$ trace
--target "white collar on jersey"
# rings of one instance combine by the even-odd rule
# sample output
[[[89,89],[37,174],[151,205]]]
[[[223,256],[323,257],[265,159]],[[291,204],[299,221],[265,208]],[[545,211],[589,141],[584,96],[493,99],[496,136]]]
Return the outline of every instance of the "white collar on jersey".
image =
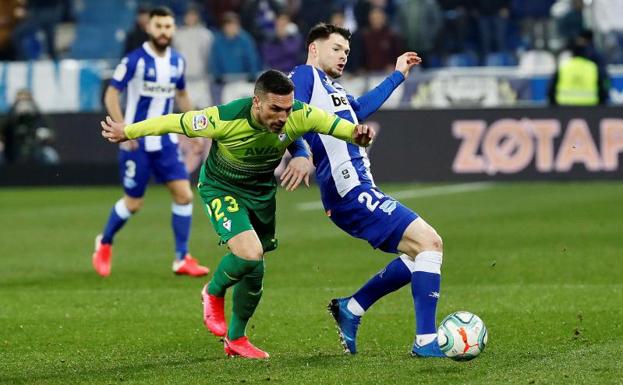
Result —
[[[148,41],[145,41],[142,46],[145,51],[151,56],[155,58],[159,58],[168,59],[170,56],[171,52],[171,48],[169,47],[166,48],[164,56],[161,56],[154,51],[151,47]]]

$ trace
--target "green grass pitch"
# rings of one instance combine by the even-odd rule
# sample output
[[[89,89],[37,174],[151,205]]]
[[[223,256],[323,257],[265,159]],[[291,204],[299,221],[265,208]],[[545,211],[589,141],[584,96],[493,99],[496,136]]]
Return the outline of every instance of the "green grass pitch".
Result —
[[[104,280],[96,275],[90,265],[93,239],[120,193],[120,188],[62,189],[0,189],[0,384],[140,384],[507,384],[622,384],[623,367],[623,182],[585,182],[581,183],[501,183],[462,193],[427,195],[403,199],[439,231],[444,240],[445,250],[438,319],[461,308],[479,314],[489,329],[489,344],[481,357],[466,363],[435,359],[415,359],[408,356],[414,335],[414,318],[410,292],[407,287],[381,300],[364,317],[358,341],[360,353],[354,357],[342,354],[333,322],[324,309],[330,298],[350,294],[393,257],[371,249],[364,241],[352,239],[332,224],[321,210],[301,210],[299,204],[319,199],[316,188],[278,195],[278,250],[268,254],[264,296],[248,331],[252,341],[272,354],[270,360],[261,362],[226,358],[221,345],[202,325],[199,291],[206,280],[174,276],[171,271],[170,201],[164,188],[151,186],[144,210],[131,220],[116,239],[112,275]],[[213,269],[226,250],[218,245],[197,198],[191,242],[192,253]],[[430,185],[383,185],[386,192],[431,189]]]

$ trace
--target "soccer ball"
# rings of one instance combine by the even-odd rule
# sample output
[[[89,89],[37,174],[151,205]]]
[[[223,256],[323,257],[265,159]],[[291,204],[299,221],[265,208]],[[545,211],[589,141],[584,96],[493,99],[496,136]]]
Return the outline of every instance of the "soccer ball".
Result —
[[[439,346],[444,354],[451,359],[459,361],[465,361],[470,360],[478,356],[484,349],[488,340],[488,334],[486,326],[478,316],[466,311],[459,311],[449,315],[442,320],[437,332]]]

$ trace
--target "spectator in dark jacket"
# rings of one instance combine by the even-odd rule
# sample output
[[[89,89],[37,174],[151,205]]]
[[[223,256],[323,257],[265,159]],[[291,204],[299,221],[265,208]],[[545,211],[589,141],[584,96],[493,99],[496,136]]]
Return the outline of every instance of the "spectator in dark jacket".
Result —
[[[276,18],[275,27],[275,31],[274,35],[266,40],[262,45],[262,53],[265,64],[268,68],[277,69],[286,73],[290,71],[302,60],[301,56],[302,48],[302,38],[297,26],[291,22],[290,17],[286,14],[281,14]]]
[[[473,0],[474,7],[478,22],[478,27],[480,38],[480,43],[481,53],[483,56],[491,52],[502,52],[507,50],[507,37],[510,13],[510,0]]]
[[[395,66],[395,61],[402,51],[401,37],[387,25],[387,16],[383,8],[375,7],[370,10],[368,26],[361,33],[363,53],[362,68],[367,71],[391,71]]]
[[[254,79],[261,68],[257,46],[250,34],[245,31],[241,27],[238,15],[234,13],[225,13],[222,18],[222,30],[216,33],[210,57],[209,68],[211,73],[217,82],[223,82],[225,75],[245,75],[249,80]]]
[[[146,31],[149,20],[150,9],[146,6],[138,6],[135,24],[132,30],[126,35],[126,39],[124,45],[124,55],[134,50],[142,45],[146,41],[150,38]]]

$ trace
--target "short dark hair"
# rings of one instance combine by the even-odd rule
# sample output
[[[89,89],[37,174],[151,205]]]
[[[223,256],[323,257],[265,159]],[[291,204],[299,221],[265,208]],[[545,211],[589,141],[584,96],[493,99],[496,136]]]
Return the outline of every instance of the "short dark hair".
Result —
[[[262,95],[267,93],[271,93],[279,95],[287,95],[293,92],[294,88],[294,84],[285,74],[278,70],[270,69],[261,74],[257,80],[256,80],[254,92],[255,95]]]
[[[157,6],[159,7],[152,8],[149,14],[150,19],[157,16],[160,17],[171,16],[169,17],[175,18],[173,11],[169,8],[165,6]]]
[[[329,38],[332,33],[337,33],[344,37],[348,41],[350,41],[351,33],[348,29],[344,28],[331,24],[321,22],[312,27],[307,35],[306,46],[307,48],[313,42],[317,40],[325,40]]]

